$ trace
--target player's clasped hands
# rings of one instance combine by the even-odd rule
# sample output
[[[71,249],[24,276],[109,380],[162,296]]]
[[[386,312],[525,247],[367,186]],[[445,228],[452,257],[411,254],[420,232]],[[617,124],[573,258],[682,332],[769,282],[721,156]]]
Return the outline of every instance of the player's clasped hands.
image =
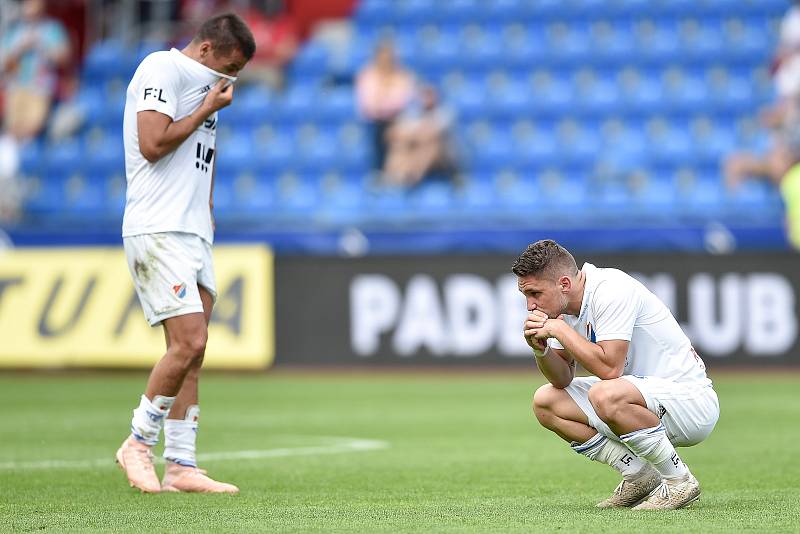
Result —
[[[543,329],[549,317],[542,311],[535,309],[529,312],[524,324],[524,336],[528,344],[534,351],[537,355],[541,355],[546,348],[547,341],[545,340],[550,336],[544,335]]]

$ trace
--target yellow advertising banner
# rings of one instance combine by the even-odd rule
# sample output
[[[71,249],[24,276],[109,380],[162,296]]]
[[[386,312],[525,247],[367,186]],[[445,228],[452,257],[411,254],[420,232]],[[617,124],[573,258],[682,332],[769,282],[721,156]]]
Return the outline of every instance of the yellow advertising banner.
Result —
[[[137,298],[122,248],[31,248],[0,252],[0,367],[151,367],[163,354],[166,347],[162,327],[151,328],[145,319]],[[211,318],[204,368],[263,369],[271,365],[274,356],[273,267],[272,252],[263,245],[215,246],[214,257],[218,298]]]

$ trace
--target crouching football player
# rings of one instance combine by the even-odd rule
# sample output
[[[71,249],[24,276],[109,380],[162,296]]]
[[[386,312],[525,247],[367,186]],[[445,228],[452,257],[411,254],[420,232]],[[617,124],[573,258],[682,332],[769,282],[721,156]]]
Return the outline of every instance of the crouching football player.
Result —
[[[615,468],[624,477],[612,495],[597,507],[633,507],[637,510],[677,509],[691,504],[700,497],[700,485],[678,454],[674,447],[695,445],[709,436],[719,418],[719,403],[703,363],[668,308],[639,282],[618,269],[600,268],[586,262],[579,270],[571,253],[550,239],[531,244],[512,265],[512,272],[517,276],[519,289],[526,297],[528,315],[524,325],[524,337],[534,352],[539,369],[549,382],[534,392],[533,411],[541,424],[571,444],[577,453]],[[575,378],[576,361],[594,376]]]

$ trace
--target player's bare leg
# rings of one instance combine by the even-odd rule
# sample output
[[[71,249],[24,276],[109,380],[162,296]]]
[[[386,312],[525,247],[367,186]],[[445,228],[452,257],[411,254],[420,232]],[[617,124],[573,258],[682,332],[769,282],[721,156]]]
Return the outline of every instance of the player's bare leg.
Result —
[[[214,493],[238,493],[238,488],[234,485],[215,481],[206,475],[205,471],[197,468],[196,455],[196,437],[199,418],[199,376],[203,360],[202,356],[193,363],[186,375],[165,423],[165,445],[164,456],[167,461],[164,478],[161,485],[162,491]],[[199,291],[204,310],[203,317],[206,328],[210,320],[213,304],[213,297],[204,287],[198,286]],[[168,348],[170,345],[169,334],[167,336]]]
[[[660,484],[661,477],[650,465],[641,459],[624,445],[599,433],[589,425],[588,418],[566,391],[547,384],[538,389],[534,396],[534,413],[541,424],[569,442],[575,451],[591,459],[611,466],[623,475],[623,479],[611,496],[597,504],[601,508],[633,506],[646,497]]]
[[[165,354],[152,370],[145,392],[140,401],[140,405],[134,412],[131,428],[131,436],[125,440],[116,455],[117,462],[125,472],[131,486],[149,494],[162,490],[153,466],[152,447],[157,443],[165,419],[172,408],[186,377],[192,368],[197,367],[202,363],[207,336],[207,322],[203,313],[192,313],[167,319],[163,322],[167,347]],[[183,399],[184,403],[192,399]]]
[[[629,449],[651,464],[662,477],[661,484],[639,505],[634,509],[674,509],[686,506],[697,500],[700,495],[700,485],[678,455],[666,434],[665,428],[658,417],[647,408],[646,402],[638,388],[624,378],[604,380],[593,385],[589,392],[589,399],[598,416],[604,421]]]

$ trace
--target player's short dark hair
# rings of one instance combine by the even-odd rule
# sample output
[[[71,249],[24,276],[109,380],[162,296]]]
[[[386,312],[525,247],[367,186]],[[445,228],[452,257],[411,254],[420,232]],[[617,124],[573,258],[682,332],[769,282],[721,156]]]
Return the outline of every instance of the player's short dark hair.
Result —
[[[529,245],[525,251],[512,263],[511,271],[520,278],[529,275],[555,280],[563,276],[574,276],[578,271],[576,262],[572,254],[556,242],[548,239],[538,241]]]
[[[216,54],[226,55],[238,49],[248,61],[253,57],[256,47],[252,33],[244,21],[237,15],[233,13],[224,13],[208,19],[201,27],[194,38],[195,42],[208,41],[212,43]]]

